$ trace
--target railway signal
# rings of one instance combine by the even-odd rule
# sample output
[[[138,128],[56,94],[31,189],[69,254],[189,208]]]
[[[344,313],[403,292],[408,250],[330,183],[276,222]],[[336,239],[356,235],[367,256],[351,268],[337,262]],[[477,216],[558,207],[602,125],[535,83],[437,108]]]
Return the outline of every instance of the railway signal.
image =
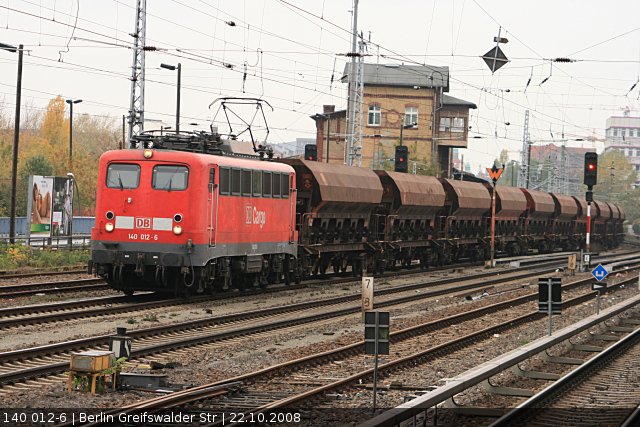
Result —
[[[598,157],[597,153],[593,152],[585,152],[584,173],[584,185],[587,185],[591,191],[591,187],[597,184],[597,169]]]
[[[317,145],[313,144],[308,144],[306,145],[305,146],[305,150],[304,159],[307,160],[313,161],[317,161]]]
[[[548,326],[549,336],[552,336],[552,314],[561,314],[561,295],[562,291],[561,284],[561,278],[555,277],[538,279],[539,293],[539,313],[548,313]]]
[[[597,184],[597,168],[598,156],[596,152],[585,152],[584,173],[583,183],[589,188],[586,193],[587,209],[586,237],[585,242],[586,253],[590,253],[590,243],[591,221],[591,203],[593,200],[593,196],[592,192],[593,186]]]
[[[486,169],[493,184],[493,188],[491,202],[491,244],[490,248],[491,254],[491,268],[495,267],[494,266],[495,248],[495,225],[496,191],[495,187],[497,182],[501,176],[504,170],[504,163],[502,168],[498,168],[495,163],[491,168],[486,168]]]
[[[376,408],[377,386],[378,356],[380,354],[389,355],[389,333],[390,319],[389,312],[365,311],[365,354],[374,355],[373,399],[373,411],[375,412]]]
[[[408,147],[404,146],[395,146],[395,171],[397,172],[408,173]]]

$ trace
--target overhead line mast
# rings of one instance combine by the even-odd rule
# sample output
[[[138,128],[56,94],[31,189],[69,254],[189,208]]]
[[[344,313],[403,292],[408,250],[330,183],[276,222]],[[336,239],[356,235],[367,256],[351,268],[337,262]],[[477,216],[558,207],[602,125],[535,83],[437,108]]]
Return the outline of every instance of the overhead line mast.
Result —
[[[145,75],[145,58],[146,36],[146,0],[137,0],[135,30],[132,36],[134,37],[131,94],[129,116],[129,131],[128,133],[130,148],[135,148],[132,144],[132,137],[141,133],[144,129],[144,97]]]
[[[358,80],[359,74],[357,71],[357,60],[358,52],[356,51],[358,34],[357,29],[358,6],[359,0],[353,0],[353,17],[352,32],[351,63],[349,73],[348,117],[347,148],[346,159],[348,165],[353,166],[355,155],[356,108],[356,101],[358,86]]]

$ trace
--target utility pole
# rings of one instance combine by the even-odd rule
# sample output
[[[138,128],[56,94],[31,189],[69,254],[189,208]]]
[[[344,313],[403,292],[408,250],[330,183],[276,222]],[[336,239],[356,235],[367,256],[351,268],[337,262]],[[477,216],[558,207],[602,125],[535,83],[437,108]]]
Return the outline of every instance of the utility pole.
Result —
[[[22,76],[23,56],[23,46],[21,43],[18,48],[18,67],[16,91],[16,107],[15,114],[14,137],[12,160],[11,196],[10,207],[10,228],[9,235],[11,244],[15,243],[16,211],[16,200],[17,182],[18,160],[19,137],[20,125],[21,95]],[[16,47],[0,43],[0,49],[6,50],[15,53],[16,51]]]
[[[531,149],[531,144],[529,134],[529,110],[526,110],[525,113],[524,125],[523,138],[523,143],[521,157],[521,167],[519,179],[519,187],[529,188],[530,165]]]
[[[356,165],[361,168],[362,164],[363,150],[363,121],[364,99],[364,52],[366,45],[362,39],[358,43],[359,48],[358,55],[358,74],[356,100],[357,99],[356,105],[358,110],[359,121],[358,126],[358,135],[354,143],[354,153],[356,161]]]
[[[347,147],[347,164],[352,167],[355,153],[355,131],[356,109],[356,96],[358,75],[357,72],[357,54],[356,50],[357,46],[357,39],[358,35],[357,30],[358,6],[359,0],[353,0],[352,42],[351,50],[350,54],[351,58],[349,77],[348,116]]]
[[[329,148],[330,140],[330,122],[331,118],[330,114],[327,114],[326,117],[327,126],[326,133],[326,163],[330,163],[329,154],[330,156],[330,146]]]
[[[69,163],[68,167],[70,173],[72,169],[73,146],[73,105],[82,102],[82,99],[75,100],[71,99],[67,99],[65,103],[68,103],[70,107],[69,118],[70,122],[69,139]]]
[[[129,144],[131,145],[131,138],[144,130],[144,98],[145,76],[145,59],[146,37],[146,0],[137,0],[136,13],[135,30],[133,34],[134,41],[133,56],[131,92],[129,116]],[[131,149],[136,147],[130,146]]]

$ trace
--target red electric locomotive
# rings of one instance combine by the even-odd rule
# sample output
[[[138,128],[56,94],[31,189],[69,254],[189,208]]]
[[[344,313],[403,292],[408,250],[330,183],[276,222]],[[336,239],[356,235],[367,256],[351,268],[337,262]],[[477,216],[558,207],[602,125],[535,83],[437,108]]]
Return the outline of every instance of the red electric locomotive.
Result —
[[[189,152],[151,149],[108,151],[101,156],[99,166],[96,214],[96,221],[92,233],[92,249],[91,268],[110,283],[112,287],[130,294],[137,290],[165,290],[182,294],[226,289],[230,287],[261,286],[284,279],[290,281],[289,264],[297,252],[295,222],[296,193],[294,169],[281,163]]]

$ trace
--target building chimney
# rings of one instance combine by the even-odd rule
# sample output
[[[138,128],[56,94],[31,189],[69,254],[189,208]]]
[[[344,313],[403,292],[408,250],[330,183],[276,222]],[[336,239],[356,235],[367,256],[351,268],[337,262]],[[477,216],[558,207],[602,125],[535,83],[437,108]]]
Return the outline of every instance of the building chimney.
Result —
[[[335,105],[323,105],[323,114],[327,114],[334,113],[335,111]]]

